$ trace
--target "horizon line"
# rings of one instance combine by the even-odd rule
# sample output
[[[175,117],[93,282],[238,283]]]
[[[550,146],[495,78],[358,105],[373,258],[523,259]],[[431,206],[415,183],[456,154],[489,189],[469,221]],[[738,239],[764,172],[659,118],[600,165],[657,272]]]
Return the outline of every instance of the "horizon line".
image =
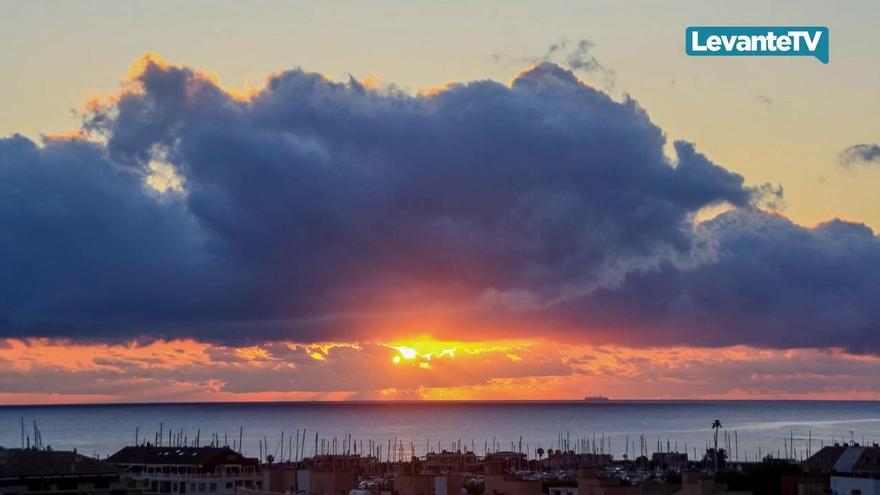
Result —
[[[263,401],[256,400],[242,401],[185,401],[99,402],[41,403],[0,404],[0,409],[11,408],[89,407],[100,406],[166,406],[207,405],[407,405],[461,405],[476,404],[481,405],[538,404],[572,404],[595,405],[619,404],[656,403],[664,402],[673,403],[763,402],[836,403],[880,403],[880,399],[776,399],[768,398],[738,399],[722,398],[718,399],[702,398],[612,399],[607,400],[563,399],[416,399],[344,399],[279,400]]]

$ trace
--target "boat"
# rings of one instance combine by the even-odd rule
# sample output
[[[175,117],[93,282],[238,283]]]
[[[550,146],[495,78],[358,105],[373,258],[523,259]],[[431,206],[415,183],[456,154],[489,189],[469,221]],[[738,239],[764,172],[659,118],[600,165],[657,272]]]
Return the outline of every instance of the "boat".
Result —
[[[609,398],[605,396],[598,395],[596,396],[588,396],[584,397],[584,401],[591,402],[603,402],[611,400]]]

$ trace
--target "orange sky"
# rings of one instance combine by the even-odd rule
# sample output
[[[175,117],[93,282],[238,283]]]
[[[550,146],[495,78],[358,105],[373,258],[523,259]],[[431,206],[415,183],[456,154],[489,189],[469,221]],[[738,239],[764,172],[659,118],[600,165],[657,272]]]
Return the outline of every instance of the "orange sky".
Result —
[[[562,345],[544,340],[518,341],[446,342],[424,339],[386,342],[301,344],[284,342],[245,347],[228,347],[189,340],[163,341],[119,345],[74,343],[66,341],[9,339],[0,344],[0,381],[6,391],[0,395],[0,403],[200,401],[415,399],[441,400],[572,399],[598,394],[620,399],[700,398],[880,399],[880,388],[873,379],[880,371],[880,357],[851,355],[837,350],[764,350],[740,346],[715,349],[687,347],[637,349],[617,346]]]
[[[106,343],[51,339],[0,339],[0,404],[184,401],[357,400],[577,400],[586,395],[604,395],[617,399],[880,399],[880,355],[860,355],[838,348],[767,349],[742,345],[712,348],[680,345],[668,347],[643,346],[633,340],[651,335],[624,336],[604,327],[584,336],[557,325],[552,332],[536,331],[536,321],[484,321],[468,312],[472,307],[533,306],[530,293],[487,288],[482,297],[458,305],[457,286],[422,291],[419,301],[402,283],[393,294],[367,294],[384,302],[357,310],[345,341],[306,343],[280,340],[251,345],[222,344],[189,338],[143,342]],[[112,107],[126,93],[142,91],[137,82],[151,63],[165,70],[172,65],[149,53],[136,61],[119,90],[88,99],[86,111]],[[183,189],[183,178],[159,157],[150,159],[145,183],[159,192]],[[240,89],[221,87],[234,101],[249,100],[262,86],[249,81]],[[45,135],[46,141],[87,139],[80,130]],[[192,78],[219,86],[218,75],[196,69]],[[360,79],[364,87],[377,87],[376,75]],[[801,206],[800,216],[813,220],[813,209]],[[430,281],[436,274],[426,267],[417,273]],[[325,317],[347,320],[349,313]],[[869,212],[858,218],[873,220]]]

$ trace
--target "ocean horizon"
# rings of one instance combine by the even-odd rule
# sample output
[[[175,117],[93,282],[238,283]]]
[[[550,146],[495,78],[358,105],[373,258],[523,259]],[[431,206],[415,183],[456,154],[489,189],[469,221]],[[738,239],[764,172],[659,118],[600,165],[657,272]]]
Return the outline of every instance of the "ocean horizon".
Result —
[[[351,438],[356,445],[384,445],[389,442],[404,445],[407,455],[443,450],[471,450],[479,455],[498,450],[522,451],[537,458],[537,449],[593,450],[611,454],[616,458],[667,450],[687,452],[690,458],[700,458],[713,441],[712,422],[718,418],[724,427],[719,434],[719,447],[728,451],[731,459],[749,463],[768,455],[800,460],[827,444],[847,442],[871,444],[880,439],[880,402],[852,400],[659,400],[461,401],[295,401],[273,402],[190,402],[0,405],[0,446],[11,449],[33,441],[35,424],[44,445],[57,450],[72,450],[102,458],[136,442],[157,442],[161,430],[163,443],[181,444],[192,445],[197,435],[200,445],[218,444],[234,446],[246,455],[257,457],[268,444],[278,459],[283,445],[288,459],[294,437],[305,444],[293,450],[307,456],[321,450],[322,441]]]

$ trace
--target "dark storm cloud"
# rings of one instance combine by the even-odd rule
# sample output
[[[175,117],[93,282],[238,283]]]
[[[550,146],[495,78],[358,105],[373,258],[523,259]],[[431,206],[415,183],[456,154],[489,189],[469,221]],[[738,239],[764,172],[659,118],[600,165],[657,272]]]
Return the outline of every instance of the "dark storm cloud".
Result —
[[[142,324],[175,318],[194,302],[187,294],[194,286],[194,280],[213,262],[205,248],[205,236],[197,221],[177,198],[158,198],[146,191],[141,174],[121,168],[107,159],[105,150],[101,146],[78,140],[49,141],[42,148],[20,135],[0,140],[0,307],[0,331],[4,335],[67,335],[88,338],[103,325],[120,325],[137,332]]]
[[[682,270],[668,265],[654,271],[632,274],[619,289],[601,291],[567,308],[570,317],[600,327],[618,329],[617,337],[619,341],[665,344],[673,342],[712,346],[743,343],[773,347],[843,347],[855,352],[880,352],[880,310],[876,303],[880,298],[880,239],[864,225],[835,220],[812,228],[801,227],[780,216],[753,210],[730,211],[702,224],[695,231],[696,237],[705,239],[714,259],[694,268]]]
[[[839,159],[840,163],[845,166],[849,166],[857,164],[871,164],[875,165],[880,164],[880,144],[857,144],[843,150],[840,154]]]
[[[358,338],[359,326],[398,312],[444,309],[569,324],[590,333],[590,325],[621,322],[648,341],[787,345],[803,336],[805,345],[849,345],[879,320],[861,300],[873,293],[862,262],[875,259],[880,250],[871,232],[842,223],[808,230],[751,210],[770,188],[746,188],[742,177],[713,163],[688,143],[676,142],[674,165],[663,155],[665,137],[634,100],[615,101],[554,64],[542,63],[519,75],[509,87],[488,80],[457,85],[416,97],[395,90],[371,91],[354,81],[342,85],[297,69],[278,74],[252,99],[238,101],[194,70],[147,60],[141,75],[113,104],[91,114],[84,126],[105,144],[58,140],[41,147],[19,136],[0,142],[1,223],[0,328],[3,335],[68,335],[83,338],[185,336],[221,341]],[[170,163],[184,180],[185,192],[160,194],[144,186],[152,160]],[[725,216],[695,229],[691,219],[702,207],[724,203],[739,207],[737,223]],[[840,338],[804,337],[801,321],[834,333]],[[837,248],[832,261],[817,260],[814,250]],[[673,322],[694,321],[693,329],[655,321],[659,314]],[[770,292],[771,281],[776,298],[758,298],[744,289]]]

